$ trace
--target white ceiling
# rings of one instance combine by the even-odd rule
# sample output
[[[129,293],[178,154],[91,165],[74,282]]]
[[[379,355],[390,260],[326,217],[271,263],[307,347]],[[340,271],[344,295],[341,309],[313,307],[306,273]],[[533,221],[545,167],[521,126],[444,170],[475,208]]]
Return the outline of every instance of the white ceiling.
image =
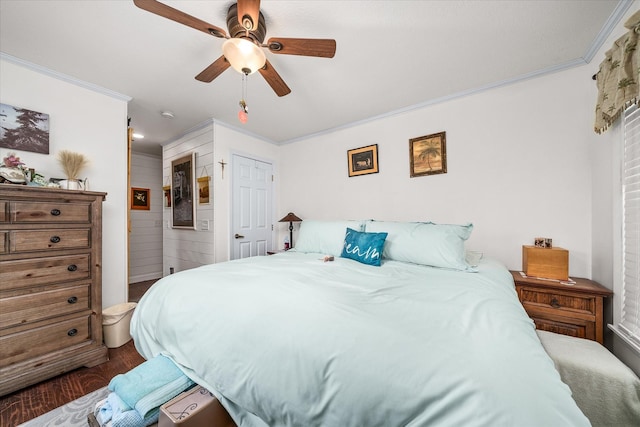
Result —
[[[193,78],[221,55],[222,40],[142,10],[128,0],[85,1],[41,0],[0,0],[0,50],[6,58],[12,57],[132,98],[128,106],[133,128],[146,136],[133,144],[138,151],[152,151],[211,118],[278,144],[354,123],[546,72],[588,62],[632,2],[628,0],[568,0],[364,1],[261,1],[268,37],[334,38],[338,45],[333,59],[267,54],[268,59],[293,92],[279,99],[258,73],[249,76],[246,100],[249,106],[249,122],[243,126],[237,119],[241,94],[241,75],[230,68],[211,83],[202,83]],[[226,11],[233,1],[166,1],[169,5],[226,30]],[[176,117],[171,120],[161,118],[161,111],[172,111]]]

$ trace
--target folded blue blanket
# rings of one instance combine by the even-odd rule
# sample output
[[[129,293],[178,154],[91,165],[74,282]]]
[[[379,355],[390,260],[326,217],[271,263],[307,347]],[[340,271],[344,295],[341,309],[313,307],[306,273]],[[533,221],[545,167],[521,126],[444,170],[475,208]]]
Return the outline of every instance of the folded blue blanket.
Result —
[[[150,411],[145,418],[141,417],[138,411],[130,408],[123,402],[115,392],[111,392],[96,408],[94,412],[96,419],[101,427],[146,427],[157,422],[159,417],[159,408]]]
[[[115,392],[129,408],[135,408],[140,414],[144,419],[148,413],[189,388],[195,385],[170,359],[162,355],[158,355],[126,373],[115,376],[108,385],[109,390]]]

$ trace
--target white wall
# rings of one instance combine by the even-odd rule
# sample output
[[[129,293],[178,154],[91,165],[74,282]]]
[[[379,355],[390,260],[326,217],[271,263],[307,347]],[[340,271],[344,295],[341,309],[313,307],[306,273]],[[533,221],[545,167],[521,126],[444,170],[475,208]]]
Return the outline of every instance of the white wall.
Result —
[[[211,120],[202,124],[179,139],[163,146],[163,182],[169,182],[171,161],[192,152],[196,151],[196,176],[201,177],[205,171],[210,177],[210,204],[204,206],[197,203],[196,230],[171,229],[171,209],[164,208],[164,275],[168,274],[171,266],[176,272],[206,264],[230,260],[231,212],[231,184],[232,171],[231,158],[232,154],[241,154],[254,158],[270,162],[274,165],[274,176],[278,177],[275,165],[278,155],[279,147],[253,136],[240,132],[233,128]],[[203,221],[207,221],[209,229],[203,231]]]
[[[164,227],[163,238],[163,275],[169,274],[171,267],[176,272],[215,262],[213,216],[213,204],[201,205],[198,200],[197,188],[195,188],[193,194],[195,206],[195,229],[172,228],[172,208],[163,208]],[[208,123],[177,140],[163,146],[163,163],[162,182],[169,186],[172,178],[171,167],[172,161],[196,152],[195,174],[196,178],[206,174],[210,176],[213,170],[213,123]]]
[[[554,245],[568,249],[570,253],[570,274],[579,277],[591,277],[591,176],[590,153],[584,137],[590,131],[593,106],[585,94],[585,88],[591,81],[580,68],[557,73],[403,113],[283,146],[281,152],[281,210],[294,212],[303,219],[339,219],[430,220],[443,223],[472,222],[475,227],[467,247],[498,259],[511,269],[521,269],[521,245],[532,244],[536,236],[551,237]],[[447,174],[413,178],[409,177],[409,139],[446,130]],[[379,173],[348,178],[347,150],[378,143]]]
[[[79,152],[87,156],[92,162],[82,176],[88,177],[90,190],[107,192],[106,200],[103,205],[103,308],[126,301],[127,297],[126,221],[127,211],[127,98],[123,96],[112,96],[80,86],[13,62],[0,57],[0,102],[49,114],[50,118],[50,155],[16,151],[23,161],[47,178],[64,176],[55,158],[56,153],[64,149]],[[0,149],[0,157],[4,157],[10,150]]]
[[[150,210],[130,210],[131,230],[129,236],[129,284],[162,277],[163,263],[163,200],[162,157],[133,152],[131,158],[131,174],[130,179],[131,187],[146,188],[150,190]]]

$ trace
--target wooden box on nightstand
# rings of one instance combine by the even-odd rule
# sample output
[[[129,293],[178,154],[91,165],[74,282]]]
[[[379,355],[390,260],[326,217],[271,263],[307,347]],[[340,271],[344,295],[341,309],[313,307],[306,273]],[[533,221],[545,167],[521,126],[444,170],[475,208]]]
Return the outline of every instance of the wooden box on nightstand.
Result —
[[[523,277],[520,272],[512,271],[512,273],[519,299],[529,316],[535,323],[537,329],[597,341],[602,344],[604,331],[603,308],[603,299],[612,295],[611,291],[594,281],[582,278],[573,278],[576,284],[565,284],[558,281],[542,280],[529,277]]]
[[[550,279],[567,280],[569,268],[568,266],[569,258],[568,250],[556,247],[552,248],[543,248],[523,245],[522,250],[522,266],[524,273],[528,276],[538,277]]]

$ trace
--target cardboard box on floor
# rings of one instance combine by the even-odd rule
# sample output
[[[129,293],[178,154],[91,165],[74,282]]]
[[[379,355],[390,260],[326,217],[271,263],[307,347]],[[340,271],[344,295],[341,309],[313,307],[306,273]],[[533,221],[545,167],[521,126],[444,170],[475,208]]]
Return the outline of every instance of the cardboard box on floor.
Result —
[[[221,404],[210,392],[200,386],[197,386],[183,393],[161,406],[159,416],[158,427],[237,427],[235,423]]]

